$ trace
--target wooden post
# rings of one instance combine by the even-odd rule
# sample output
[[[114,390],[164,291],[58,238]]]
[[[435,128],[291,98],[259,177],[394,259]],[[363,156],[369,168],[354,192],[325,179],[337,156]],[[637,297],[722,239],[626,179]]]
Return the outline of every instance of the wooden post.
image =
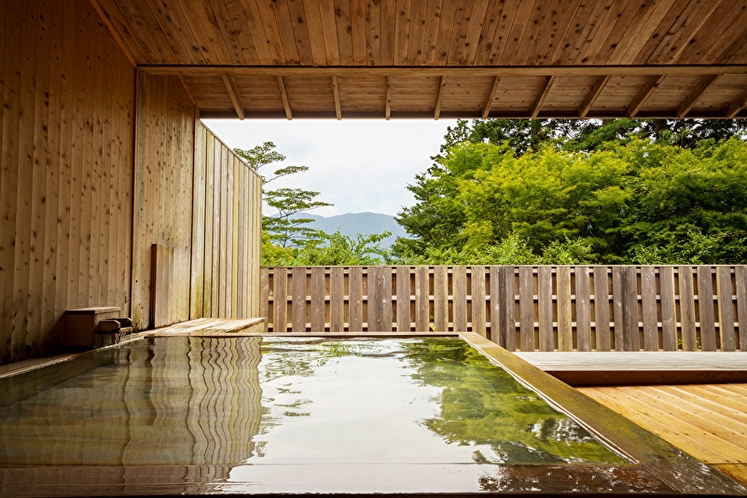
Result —
[[[590,297],[589,268],[585,266],[577,266],[575,269],[575,291],[577,346],[578,351],[591,351],[591,329],[590,306]]]
[[[548,266],[540,266],[538,270],[538,297],[539,315],[538,319],[539,325],[539,351],[554,351],[553,315],[552,268]]]

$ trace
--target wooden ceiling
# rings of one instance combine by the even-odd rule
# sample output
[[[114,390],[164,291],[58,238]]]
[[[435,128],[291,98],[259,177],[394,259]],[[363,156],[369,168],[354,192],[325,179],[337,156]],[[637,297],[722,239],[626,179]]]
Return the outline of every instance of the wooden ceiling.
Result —
[[[747,0],[92,0],[125,51],[138,66],[152,74],[178,74],[204,117],[275,118],[328,118],[499,117],[503,118],[586,117],[678,117],[730,118],[747,116]]]

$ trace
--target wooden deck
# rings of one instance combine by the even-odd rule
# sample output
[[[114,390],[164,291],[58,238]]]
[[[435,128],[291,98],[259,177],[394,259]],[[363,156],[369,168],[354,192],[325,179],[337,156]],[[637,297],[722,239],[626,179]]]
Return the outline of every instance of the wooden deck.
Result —
[[[747,486],[747,384],[709,384],[707,385],[590,387],[577,389],[583,393],[709,465]]]
[[[659,351],[655,352],[517,352],[516,355],[544,371],[575,387],[626,385],[648,385],[726,383],[747,383],[747,354],[740,352],[672,352]]]

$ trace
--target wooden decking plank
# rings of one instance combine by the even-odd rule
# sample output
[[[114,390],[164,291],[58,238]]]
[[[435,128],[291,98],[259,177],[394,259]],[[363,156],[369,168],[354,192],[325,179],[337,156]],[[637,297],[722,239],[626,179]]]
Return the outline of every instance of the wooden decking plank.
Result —
[[[657,395],[655,388],[639,387],[620,387],[619,390],[630,394],[642,402],[674,419],[670,420],[672,424],[671,430],[678,433],[682,428],[702,430],[704,441],[708,441],[708,445],[738,462],[747,461],[747,448],[743,448],[737,445],[736,442],[747,439],[745,435],[725,427],[718,423],[687,410],[683,410],[683,403],[679,400],[666,396]]]
[[[724,388],[729,385],[721,384],[706,384],[704,385],[694,385],[688,386],[689,389],[705,393],[711,399],[718,400],[718,402],[724,406],[730,407],[747,413],[747,397],[734,396],[734,392]]]
[[[598,370],[621,371],[654,371],[683,370],[698,371],[721,370],[743,371],[747,369],[747,364],[743,353],[735,352],[614,352],[523,352],[517,354],[531,362],[536,366],[543,369],[559,369],[571,371],[591,371]]]
[[[743,484],[743,485],[747,485],[747,464],[743,463],[738,464],[722,464],[712,465],[719,471],[733,479]]]
[[[729,405],[729,398],[720,395],[697,389],[698,386],[659,386],[658,389],[676,396],[680,396],[689,402],[694,402],[702,407],[719,415],[733,420],[737,423],[743,426],[747,425],[747,411],[744,410],[747,406],[743,404],[738,408]]]
[[[663,439],[697,457],[703,461],[735,463],[739,461],[715,449],[703,440],[705,432],[693,427],[684,427],[682,431],[674,432],[670,429],[679,422],[675,417],[665,413],[661,413],[632,396],[622,392],[617,388],[586,388],[579,391],[641,426],[651,431]]]
[[[747,385],[739,384],[725,384],[720,386],[724,389],[736,394],[741,395],[747,396]]]

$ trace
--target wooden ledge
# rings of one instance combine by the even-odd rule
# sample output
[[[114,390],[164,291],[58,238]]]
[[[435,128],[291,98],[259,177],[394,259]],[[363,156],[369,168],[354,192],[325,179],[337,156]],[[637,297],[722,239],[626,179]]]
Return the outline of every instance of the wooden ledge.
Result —
[[[676,384],[695,384],[737,382],[747,382],[747,354],[742,352],[655,352],[520,352],[514,353],[519,357],[568,384],[575,387],[598,386]]]

